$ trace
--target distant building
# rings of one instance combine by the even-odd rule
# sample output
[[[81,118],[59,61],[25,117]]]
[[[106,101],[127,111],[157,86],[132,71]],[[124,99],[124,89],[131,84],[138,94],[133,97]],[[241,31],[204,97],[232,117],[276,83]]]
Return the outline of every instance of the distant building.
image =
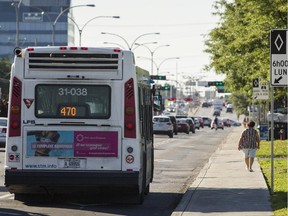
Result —
[[[13,56],[13,51],[16,46],[20,47],[53,45],[53,27],[53,23],[61,12],[62,11],[70,7],[71,0],[0,0],[0,58],[9,57],[11,60]],[[74,26],[66,14],[69,10],[60,16],[55,26],[55,35],[54,46],[63,45],[74,44]],[[17,34],[17,29],[19,29]]]

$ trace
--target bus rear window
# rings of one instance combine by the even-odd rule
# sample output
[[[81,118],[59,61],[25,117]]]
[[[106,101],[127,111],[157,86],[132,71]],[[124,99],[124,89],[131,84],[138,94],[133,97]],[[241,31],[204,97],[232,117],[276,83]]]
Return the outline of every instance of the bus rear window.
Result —
[[[38,84],[35,89],[35,116],[39,118],[73,118],[88,119],[92,118],[97,119],[106,119],[110,118],[111,108],[111,90],[110,86],[106,85],[62,85],[54,84],[56,85]]]

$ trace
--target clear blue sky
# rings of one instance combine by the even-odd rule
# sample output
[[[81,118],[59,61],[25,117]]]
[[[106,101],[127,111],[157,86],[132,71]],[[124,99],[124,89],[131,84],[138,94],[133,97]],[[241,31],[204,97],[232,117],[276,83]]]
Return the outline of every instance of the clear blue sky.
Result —
[[[98,18],[87,24],[83,30],[82,37],[82,46],[109,46],[102,43],[107,42],[117,43],[126,46],[124,42],[121,38],[114,36],[101,34],[101,32],[107,32],[121,35],[130,45],[139,35],[158,31],[161,35],[149,35],[142,37],[137,41],[138,43],[159,42],[156,44],[147,45],[153,51],[157,46],[169,44],[169,47],[160,47],[154,54],[154,62],[159,66],[162,61],[167,58],[179,57],[179,60],[167,60],[159,67],[159,74],[163,74],[168,71],[173,74],[178,70],[178,79],[181,80],[181,75],[186,75],[194,77],[207,76],[203,71],[204,66],[209,63],[209,55],[203,52],[205,36],[217,25],[218,17],[211,15],[214,10],[212,6],[215,0],[149,0],[140,1],[136,0],[72,0],[72,5],[95,4],[95,8],[85,7],[81,7],[72,9],[76,22],[81,29],[86,22],[95,17],[100,16],[120,16],[120,19],[102,18]],[[144,58],[151,58],[151,55],[147,48],[143,47],[135,48],[136,64],[150,71],[152,62]],[[79,45],[79,36],[76,37],[75,45]],[[154,66],[154,76],[157,70]],[[224,78],[219,77],[215,79],[220,80]],[[77,28],[74,33],[78,34]],[[206,78],[211,80],[210,76]]]

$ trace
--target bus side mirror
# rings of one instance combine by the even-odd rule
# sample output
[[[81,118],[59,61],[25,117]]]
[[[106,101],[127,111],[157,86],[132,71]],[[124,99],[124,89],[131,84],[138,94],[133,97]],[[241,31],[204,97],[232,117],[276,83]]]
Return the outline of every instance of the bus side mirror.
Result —
[[[18,56],[16,57],[21,57],[22,51],[23,50],[19,47],[16,47],[14,50],[14,55]]]

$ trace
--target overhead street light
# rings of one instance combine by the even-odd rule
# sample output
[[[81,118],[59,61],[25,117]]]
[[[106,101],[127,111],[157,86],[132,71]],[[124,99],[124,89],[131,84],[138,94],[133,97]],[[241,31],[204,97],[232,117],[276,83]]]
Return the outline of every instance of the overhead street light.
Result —
[[[151,57],[151,75],[153,75],[153,59],[154,61],[153,57],[154,59],[154,54],[156,51],[157,50],[162,47],[169,47],[170,45],[169,44],[163,45],[161,45],[157,47],[153,50],[150,49],[147,45],[143,44],[141,45],[143,46],[149,50]],[[137,43],[134,44],[137,45]]]
[[[142,46],[145,47],[147,47],[147,45],[152,44],[156,44],[159,42],[148,42],[144,43],[140,43],[142,44],[136,43],[135,44],[136,46],[133,50],[133,51],[138,48]]]
[[[79,46],[81,46],[82,36],[83,31],[84,29],[87,25],[88,24],[92,21],[98,18],[113,18],[118,19],[121,17],[119,16],[97,16],[89,20],[84,24],[82,28],[79,27],[79,26],[73,18],[69,17],[68,18],[74,23],[78,30],[79,34]]]
[[[109,44],[118,46],[122,48],[123,49],[125,49],[125,47],[118,43],[110,42],[103,42],[103,44]]]
[[[120,35],[114,33],[102,32],[100,33],[102,34],[113,35],[120,38],[124,41],[127,46],[129,50],[133,50],[132,49],[138,39],[144,36],[149,35],[153,35],[160,34],[159,32],[151,33],[147,33],[139,35],[131,44],[130,46],[128,42],[124,37],[123,37]]]
[[[55,43],[55,31],[56,25],[59,19],[64,13],[73,8],[80,7],[95,7],[95,5],[93,4],[88,4],[84,5],[78,5],[70,7],[67,8],[61,11],[58,15],[55,20],[52,24],[52,44],[54,47]]]
[[[137,58],[139,58],[151,60],[156,67],[157,71],[157,75],[158,75],[160,68],[163,64],[165,62],[169,60],[178,59],[180,59],[180,57],[173,57],[167,58],[163,60],[157,65],[155,61],[149,58],[143,57],[138,56]]]

